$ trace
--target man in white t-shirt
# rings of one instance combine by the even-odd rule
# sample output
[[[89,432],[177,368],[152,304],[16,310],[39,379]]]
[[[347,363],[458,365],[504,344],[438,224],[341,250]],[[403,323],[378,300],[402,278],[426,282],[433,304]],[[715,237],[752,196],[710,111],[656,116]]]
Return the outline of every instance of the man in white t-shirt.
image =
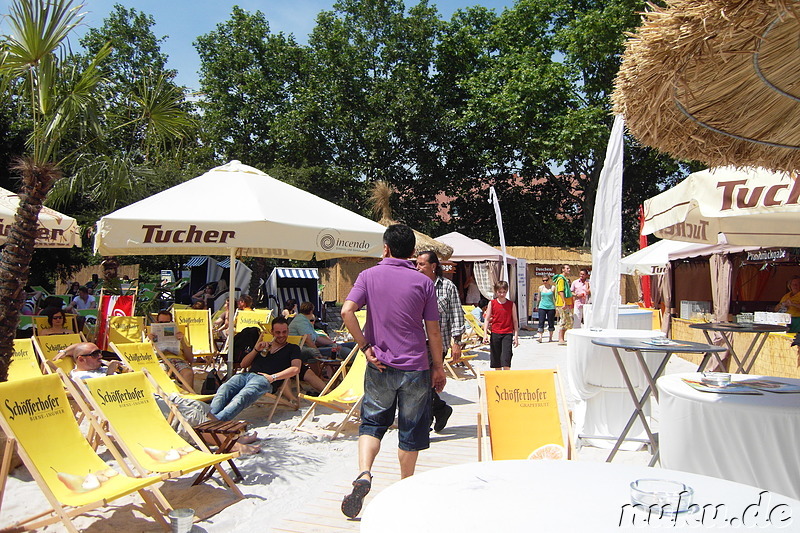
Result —
[[[75,297],[66,309],[67,312],[71,312],[77,310],[96,309],[95,301],[96,303],[95,297],[89,294],[89,289],[83,285],[79,290],[78,296]]]

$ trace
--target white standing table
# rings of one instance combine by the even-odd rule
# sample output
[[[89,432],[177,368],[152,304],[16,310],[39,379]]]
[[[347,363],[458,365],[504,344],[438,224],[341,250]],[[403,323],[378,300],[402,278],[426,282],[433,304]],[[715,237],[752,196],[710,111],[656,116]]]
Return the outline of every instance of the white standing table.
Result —
[[[666,468],[712,476],[761,487],[779,494],[800,498],[800,394],[765,393],[761,395],[743,395],[708,393],[695,390],[680,379],[684,378],[700,380],[701,374],[675,374],[659,378],[657,385],[660,391],[660,426],[661,464]],[[772,380],[800,384],[798,379],[766,377]],[[758,378],[763,376],[741,376],[733,375],[733,379]]]
[[[645,531],[694,531],[698,528],[731,529],[745,527],[756,528],[753,505],[757,504],[762,525],[771,518],[771,525],[783,527],[782,531],[797,531],[800,526],[800,501],[777,495],[765,494],[760,496],[760,489],[724,480],[682,472],[638,466],[571,461],[489,461],[436,469],[404,479],[385,489],[372,500],[364,512],[361,527],[361,533],[457,532],[462,533],[514,533],[518,532],[555,533]],[[654,478],[680,481],[694,489],[693,501],[698,505],[691,512],[674,517],[650,515],[650,524],[646,523],[647,513],[630,505],[630,482],[644,478]],[[715,518],[708,510],[719,504]]]
[[[594,344],[592,340],[616,337],[647,339],[665,336],[662,332],[649,329],[641,330],[617,329],[595,330],[583,328],[567,331],[566,379],[571,395],[576,398],[575,413],[575,432],[581,443],[604,448],[611,448],[625,426],[634,407],[626,385],[611,348]],[[622,359],[634,389],[641,394],[649,384],[634,355],[628,352],[622,352]],[[637,419],[629,432],[629,440],[621,446],[621,450],[635,450],[641,448],[647,436],[644,428]],[[650,368],[655,369],[661,360],[660,354],[645,354],[644,358]]]

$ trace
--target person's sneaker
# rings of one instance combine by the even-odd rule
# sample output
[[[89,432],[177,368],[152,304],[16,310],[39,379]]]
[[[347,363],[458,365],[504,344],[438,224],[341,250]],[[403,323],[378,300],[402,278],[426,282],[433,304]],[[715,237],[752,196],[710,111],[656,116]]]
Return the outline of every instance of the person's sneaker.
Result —
[[[453,408],[449,405],[445,405],[441,410],[434,414],[434,424],[433,428],[436,433],[439,433],[445,428],[448,421],[453,412]]]
[[[364,499],[371,489],[372,474],[368,471],[364,471],[352,482],[353,488],[352,492],[344,497],[341,505],[341,509],[344,514],[351,519],[356,517],[360,512],[362,508]],[[365,474],[369,476],[369,479],[362,478]]]

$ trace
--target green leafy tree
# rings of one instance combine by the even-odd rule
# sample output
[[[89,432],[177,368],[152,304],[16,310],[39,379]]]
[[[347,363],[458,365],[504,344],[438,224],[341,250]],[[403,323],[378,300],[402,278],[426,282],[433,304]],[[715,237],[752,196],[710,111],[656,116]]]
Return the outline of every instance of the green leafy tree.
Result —
[[[201,58],[201,92],[203,96],[200,105],[204,115],[205,134],[217,157],[226,160],[237,159],[260,168],[269,168],[277,162],[276,155],[281,136],[272,130],[276,119],[291,109],[292,97],[305,72],[305,55],[302,47],[296,44],[293,37],[281,33],[273,34],[265,17],[259,10],[253,15],[234,6],[230,20],[218,25],[215,30],[198,38],[195,44]]]

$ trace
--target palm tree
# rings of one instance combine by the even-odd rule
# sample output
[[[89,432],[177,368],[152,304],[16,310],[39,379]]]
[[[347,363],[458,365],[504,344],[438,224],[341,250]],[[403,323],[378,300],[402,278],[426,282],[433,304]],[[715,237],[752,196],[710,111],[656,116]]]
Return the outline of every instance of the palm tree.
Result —
[[[7,20],[11,32],[0,44],[0,91],[10,93],[31,122],[31,132],[27,145],[27,153],[18,159],[13,167],[21,176],[20,204],[0,258],[0,381],[6,381],[8,364],[13,351],[13,342],[23,301],[36,234],[38,215],[47,195],[68,161],[73,160],[102,135],[103,102],[99,101],[97,87],[103,81],[100,65],[110,52],[110,47],[104,47],[82,67],[67,54],[66,37],[83,19],[82,4],[73,6],[73,0],[13,0]],[[150,137],[159,141],[166,135],[179,136],[184,134],[191,125],[189,118],[174,111],[180,108],[179,102],[161,98],[151,98],[138,101],[142,109],[133,114]],[[66,155],[61,152],[68,143],[71,150]],[[156,106],[150,110],[145,107],[149,104]]]

